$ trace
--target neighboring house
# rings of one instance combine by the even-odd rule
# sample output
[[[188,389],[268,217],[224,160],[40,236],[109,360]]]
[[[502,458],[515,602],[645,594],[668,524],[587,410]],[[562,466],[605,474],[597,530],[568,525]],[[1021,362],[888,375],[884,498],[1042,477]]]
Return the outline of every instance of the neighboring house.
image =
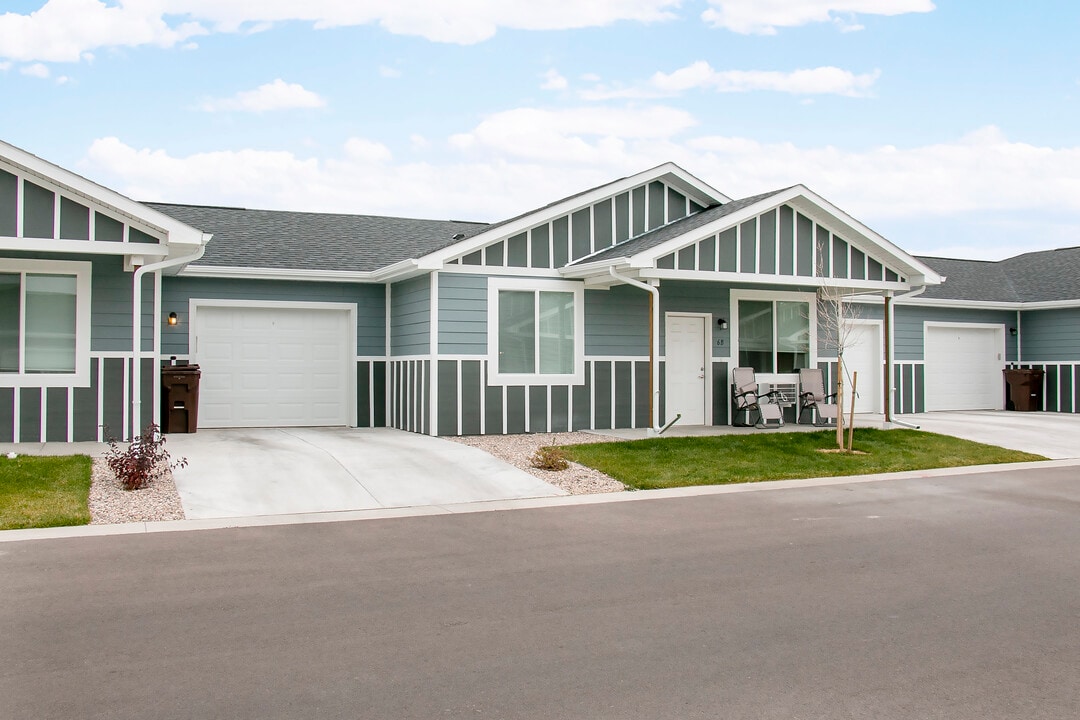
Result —
[[[662,425],[678,415],[682,424],[730,423],[729,370],[748,364],[767,382],[792,383],[796,367],[820,366],[833,376],[835,355],[817,324],[816,293],[824,284],[860,294],[855,341],[845,351],[845,364],[860,371],[859,412],[882,412],[888,396],[897,412],[1003,406],[1001,370],[1007,362],[1053,363],[1053,408],[1073,412],[1080,331],[1079,251],[1068,251],[1073,273],[1054,260],[973,263],[913,257],[802,185],[735,201],[671,163],[588,190],[501,223],[491,224],[135,202],[9,145],[0,145],[0,441],[89,440],[135,432],[158,416],[158,366],[171,358],[203,367],[199,427],[338,425],[386,426],[439,435],[536,432]],[[1039,282],[1040,263],[1061,272],[1052,298]]]

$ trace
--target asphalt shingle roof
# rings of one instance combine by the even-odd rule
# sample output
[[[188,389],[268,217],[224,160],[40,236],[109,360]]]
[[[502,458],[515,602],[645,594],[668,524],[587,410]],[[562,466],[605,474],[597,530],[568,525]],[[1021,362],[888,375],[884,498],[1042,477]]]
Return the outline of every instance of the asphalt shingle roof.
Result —
[[[373,271],[403,260],[416,258],[452,243],[456,234],[472,235],[488,227],[485,223],[458,222],[343,214],[258,210],[224,207],[144,203],[148,206],[212,235],[204,256],[195,265],[204,266],[343,271]]]
[[[993,262],[925,257],[918,258],[944,276],[946,280],[942,285],[927,288],[922,298],[982,301],[1032,302],[1080,299],[1080,247],[1026,253],[1000,261]]]
[[[677,237],[784,191],[786,188],[737,200],[721,205],[712,206],[700,212],[686,217],[611,247],[603,251],[579,260],[572,264],[582,264],[622,257],[628,257],[655,247]]]

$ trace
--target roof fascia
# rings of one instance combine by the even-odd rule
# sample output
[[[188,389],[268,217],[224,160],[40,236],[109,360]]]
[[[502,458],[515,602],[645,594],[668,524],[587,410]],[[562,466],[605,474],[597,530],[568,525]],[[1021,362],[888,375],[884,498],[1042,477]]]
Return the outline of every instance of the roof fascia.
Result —
[[[954,308],[996,310],[1017,310],[1021,311],[1063,309],[1080,307],[1080,298],[1067,300],[1048,301],[1015,302],[948,299],[940,299],[918,297],[903,301],[898,300],[897,304],[927,307]]]
[[[728,283],[810,287],[834,287],[843,291],[896,292],[906,292],[912,288],[906,283],[878,281],[854,281],[847,279],[842,280],[845,284],[840,286],[836,285],[837,279],[786,275],[746,274],[735,272],[727,272],[640,268],[637,273],[642,279],[707,281]]]
[[[438,270],[445,261],[455,256],[472,252],[502,237],[512,236],[548,220],[564,215],[574,210],[654,180],[678,180],[691,198],[703,206],[715,202],[728,203],[731,199],[673,163],[669,162],[656,167],[593,189],[583,194],[574,196],[550,206],[529,213],[512,222],[483,231],[479,234],[421,257],[421,263]]]
[[[296,281],[335,282],[379,282],[371,277],[374,273],[364,271],[334,271],[299,269],[282,269],[229,266],[189,265],[177,274],[186,277]]]
[[[80,240],[31,239],[17,238],[0,238],[0,251],[62,253],[96,255],[118,255],[164,257],[170,254],[166,245],[151,243],[109,242],[92,242]]]
[[[166,235],[170,244],[197,245],[205,244],[208,235],[171,217],[74,173],[0,140],[0,158],[20,171],[68,189],[71,194],[80,196],[95,203],[106,207],[118,214],[146,225]]]

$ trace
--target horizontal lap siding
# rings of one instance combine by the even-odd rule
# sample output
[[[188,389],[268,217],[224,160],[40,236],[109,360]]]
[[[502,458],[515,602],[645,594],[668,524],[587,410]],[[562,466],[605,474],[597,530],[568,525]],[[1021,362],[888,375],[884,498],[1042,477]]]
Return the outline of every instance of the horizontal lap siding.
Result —
[[[899,361],[920,361],[924,359],[924,322],[1002,324],[1006,329],[1016,326],[1016,313],[1012,311],[925,307],[898,304],[894,306],[894,360]],[[1013,361],[1016,357],[1016,339],[1006,331],[1006,361]]]
[[[357,307],[357,356],[380,356],[385,354],[385,287],[381,285],[350,283],[304,282],[172,277],[164,277],[162,288],[162,330],[161,352],[164,357],[188,355],[189,326],[189,299],[312,302],[355,303]],[[170,312],[177,312],[179,323],[170,327],[165,321]]]
[[[1028,311],[1021,314],[1022,357],[1027,361],[1045,362],[1054,361],[1080,361],[1080,308],[1062,308],[1064,309]]]
[[[585,355],[617,356],[622,355],[647,355],[649,342],[648,331],[649,317],[648,313],[649,295],[646,291],[623,285],[617,285],[608,290],[585,290]]]
[[[430,350],[431,319],[430,314],[431,276],[423,276],[393,284],[391,288],[391,355],[395,356],[428,354]]]
[[[438,277],[438,349],[441,354],[467,355],[485,355],[487,351],[487,276],[441,273]]]
[[[664,314],[669,312],[706,313],[711,315],[710,336],[706,338],[712,349],[712,357],[727,357],[730,353],[730,330],[733,320],[730,311],[730,287],[716,283],[685,281],[664,281],[661,290],[661,354],[666,353],[664,318]],[[728,329],[720,328],[717,321],[722,318],[728,321]]]

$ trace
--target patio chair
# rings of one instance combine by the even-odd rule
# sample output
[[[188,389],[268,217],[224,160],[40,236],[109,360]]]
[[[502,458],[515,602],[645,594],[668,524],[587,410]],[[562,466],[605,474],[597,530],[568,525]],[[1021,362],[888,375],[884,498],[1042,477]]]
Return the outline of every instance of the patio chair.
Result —
[[[822,369],[800,368],[799,373],[800,392],[799,397],[799,422],[801,422],[803,413],[808,410],[816,411],[815,425],[823,426],[836,423],[838,414],[838,405],[827,401],[837,398],[835,394],[826,394]]]
[[[747,427],[752,425],[758,428],[768,427],[770,422],[775,422],[775,427],[782,427],[784,423],[782,408],[777,402],[777,397],[782,395],[776,390],[765,393],[759,393],[754,368],[735,368],[732,372],[732,396],[735,407],[735,416],[740,412],[745,413],[745,423],[732,423],[738,426]],[[756,423],[749,422],[755,413],[757,418]]]

